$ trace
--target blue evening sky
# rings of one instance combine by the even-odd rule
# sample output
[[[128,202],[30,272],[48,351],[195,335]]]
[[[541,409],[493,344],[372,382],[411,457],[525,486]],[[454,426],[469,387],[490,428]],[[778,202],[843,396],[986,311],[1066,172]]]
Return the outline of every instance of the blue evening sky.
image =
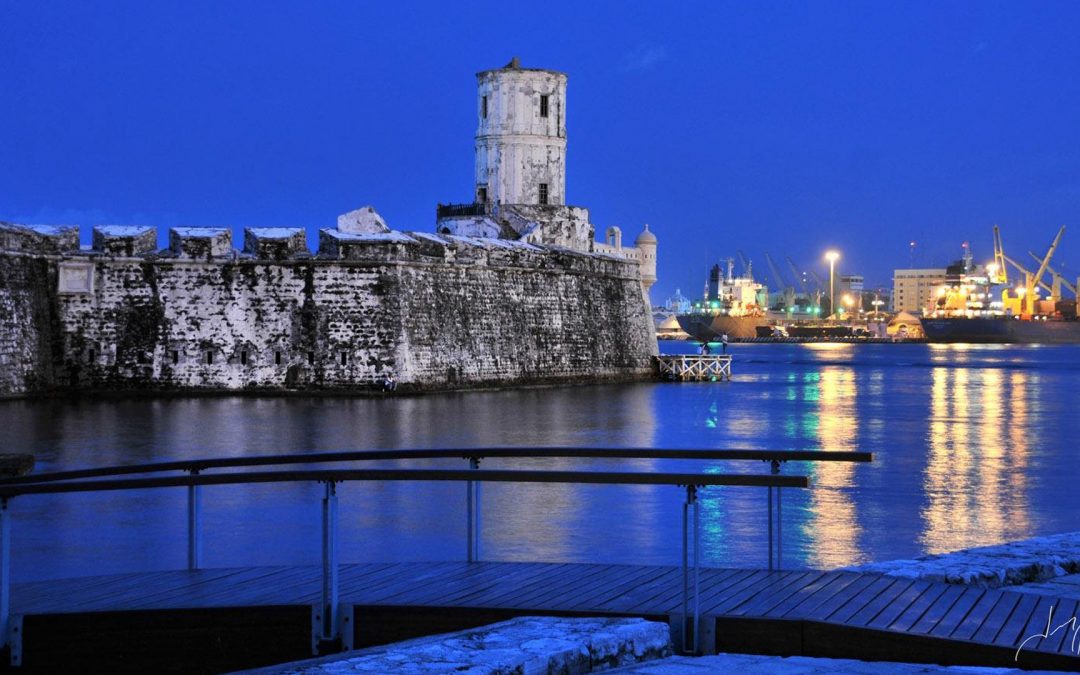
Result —
[[[1045,248],[1060,224],[1071,226],[1058,258],[1072,277],[1080,268],[1080,2],[952,2],[530,3],[22,2],[0,0],[0,158],[0,221],[83,224],[117,224],[327,227],[339,213],[372,203],[395,229],[431,231],[436,203],[472,200],[475,73],[520,56],[524,65],[568,72],[568,202],[589,207],[598,230],[616,223],[631,241],[647,221],[660,240],[656,303],[678,288],[697,296],[710,264],[741,249],[765,272],[764,252],[824,271],[823,252],[832,245],[841,251],[840,271],[865,274],[868,286],[888,285],[892,268],[910,265],[909,241],[916,240],[915,265],[940,265],[959,255],[961,241],[970,240],[979,259],[989,257],[991,226],[1000,223],[1007,252],[1026,260],[1028,249]]]

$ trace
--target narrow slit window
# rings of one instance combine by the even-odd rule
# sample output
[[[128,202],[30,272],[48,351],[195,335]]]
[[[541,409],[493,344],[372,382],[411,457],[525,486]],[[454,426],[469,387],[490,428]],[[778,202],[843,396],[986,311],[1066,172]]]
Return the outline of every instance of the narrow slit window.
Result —
[[[549,116],[549,95],[540,95],[540,117],[545,118]]]
[[[342,366],[348,365],[347,364],[347,352],[341,352],[340,355],[340,361]]]
[[[178,350],[172,350],[170,355],[171,357],[172,364],[176,365],[179,361],[179,354]]]
[[[309,365],[314,365],[315,361],[315,354],[313,351],[309,351],[308,354],[308,361]]]
[[[248,361],[248,352],[246,351],[241,351],[240,355],[240,359],[241,365],[247,365]]]
[[[539,183],[539,199],[538,203],[542,205],[548,204],[548,183]]]
[[[282,361],[282,354],[280,351],[276,351],[275,354],[275,365],[281,365]]]
[[[481,204],[487,204],[487,187],[479,187],[477,195],[477,202]]]
[[[482,97],[482,118],[486,119],[488,116],[488,98],[486,95]]]
[[[96,359],[96,354],[95,350],[91,349],[88,352],[88,362],[91,364],[95,363]]]
[[[213,352],[211,351],[207,351],[206,354],[206,364],[208,365],[212,365],[213,363]]]

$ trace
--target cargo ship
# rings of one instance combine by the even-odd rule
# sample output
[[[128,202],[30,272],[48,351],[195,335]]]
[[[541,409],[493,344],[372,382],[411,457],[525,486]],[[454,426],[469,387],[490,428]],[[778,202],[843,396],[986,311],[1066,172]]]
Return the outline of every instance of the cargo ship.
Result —
[[[969,250],[965,250],[964,258],[948,268],[946,283],[938,289],[933,305],[921,322],[929,343],[1080,344],[1080,323],[1077,319],[1077,300],[1064,300],[1061,296],[1062,286],[1066,286],[1075,294],[1080,282],[1075,286],[1066,282],[1050,266],[1050,261],[1064,232],[1063,226],[1042,258],[1031,254],[1038,264],[1037,271],[1032,271],[1004,254],[999,229],[994,226],[994,262],[981,266],[973,265]],[[1014,287],[1009,285],[1006,264],[1017,270],[1024,279]],[[1042,279],[1049,272],[1052,276],[1050,284]],[[1050,296],[1045,300],[1038,297],[1043,290]]]
[[[757,337],[759,327],[770,326],[770,319],[763,308],[767,306],[768,292],[764,285],[755,281],[749,271],[740,277],[734,274],[734,260],[728,259],[726,273],[722,273],[720,265],[714,265],[710,272],[703,299],[694,303],[689,312],[677,314],[676,319],[682,329],[694,340],[702,342],[714,342],[726,335],[731,340]]]
[[[1047,316],[1040,318],[1002,317],[954,317],[926,318],[922,320],[922,325],[929,342],[940,343],[1004,343],[1027,344],[1080,344],[1080,320]]]

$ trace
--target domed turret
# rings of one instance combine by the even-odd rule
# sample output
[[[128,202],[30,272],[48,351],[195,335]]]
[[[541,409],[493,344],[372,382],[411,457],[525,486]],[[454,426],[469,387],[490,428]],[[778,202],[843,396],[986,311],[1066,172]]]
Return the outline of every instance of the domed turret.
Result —
[[[635,246],[640,250],[640,269],[642,284],[647,295],[650,288],[657,281],[656,266],[657,237],[649,229],[648,223],[644,225],[644,230],[635,238]]]

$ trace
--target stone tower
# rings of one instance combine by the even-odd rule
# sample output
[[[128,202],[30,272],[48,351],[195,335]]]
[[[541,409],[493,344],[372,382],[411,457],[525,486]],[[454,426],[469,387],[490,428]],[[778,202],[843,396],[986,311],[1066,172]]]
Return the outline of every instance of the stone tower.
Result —
[[[478,72],[478,128],[475,139],[476,203],[485,204],[565,205],[565,168],[566,146],[565,99],[567,75],[558,71],[522,68],[516,56],[504,68]]]

